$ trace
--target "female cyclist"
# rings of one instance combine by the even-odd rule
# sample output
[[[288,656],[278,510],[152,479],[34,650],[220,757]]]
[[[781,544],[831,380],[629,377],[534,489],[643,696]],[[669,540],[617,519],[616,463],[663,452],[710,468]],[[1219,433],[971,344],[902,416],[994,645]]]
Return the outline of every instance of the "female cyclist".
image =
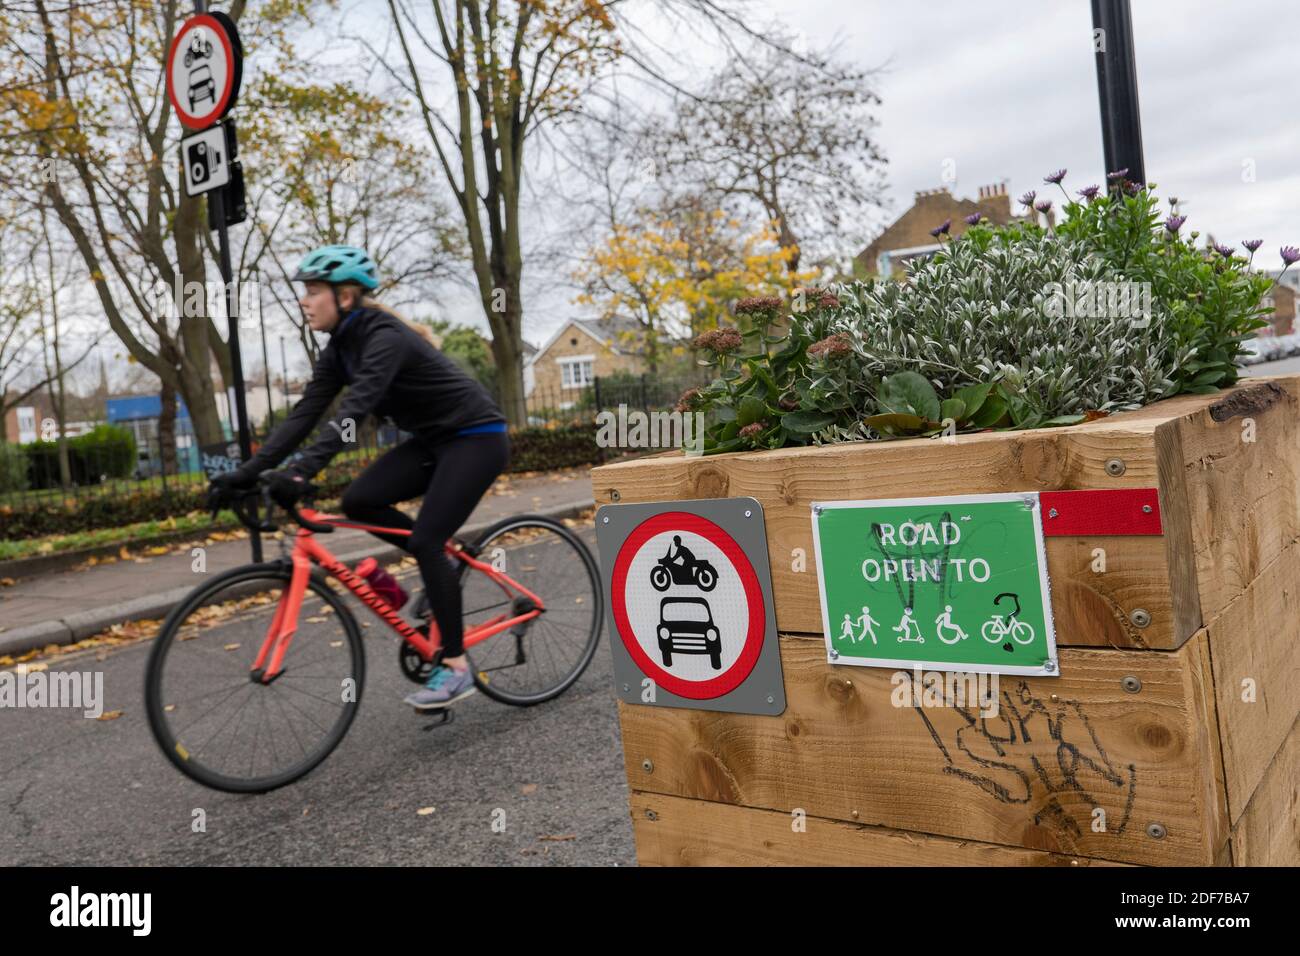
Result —
[[[415,556],[441,638],[443,658],[424,686],[404,699],[419,711],[442,709],[475,692],[464,649],[461,597],[457,570],[444,552],[444,543],[461,526],[508,462],[509,444],[504,416],[486,390],[431,344],[416,328],[365,295],[379,286],[377,267],[362,248],[332,244],[315,250],[303,259],[293,279],[307,284],[300,302],[311,329],[331,335],[300,401],[246,464],[212,482],[217,500],[254,485],[260,473],[277,467],[305,439],[342,387],[349,386],[336,416],[290,468],[270,473],[265,480],[273,497],[283,505],[292,505],[302,496],[307,480],[318,473],[371,413],[387,417],[413,436],[384,454],[352,482],[342,498],[342,510],[351,519],[369,524],[413,529],[411,536],[377,535]],[[414,521],[393,505],[420,495],[424,500]]]

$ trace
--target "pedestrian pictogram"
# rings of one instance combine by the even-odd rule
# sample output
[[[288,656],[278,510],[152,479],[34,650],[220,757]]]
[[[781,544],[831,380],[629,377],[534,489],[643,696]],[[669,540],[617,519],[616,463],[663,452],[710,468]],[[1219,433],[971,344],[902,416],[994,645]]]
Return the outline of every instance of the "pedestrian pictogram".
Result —
[[[619,694],[627,702],[768,714],[781,713],[784,703],[762,509],[754,499],[723,499],[695,502],[605,506],[598,515],[597,530],[608,592],[610,636]]]

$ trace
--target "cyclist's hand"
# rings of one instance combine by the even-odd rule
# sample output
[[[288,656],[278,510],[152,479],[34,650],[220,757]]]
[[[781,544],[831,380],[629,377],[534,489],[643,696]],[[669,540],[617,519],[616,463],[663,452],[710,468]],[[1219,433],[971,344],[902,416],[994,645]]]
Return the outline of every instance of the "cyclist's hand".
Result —
[[[309,495],[313,489],[303,476],[291,470],[271,471],[263,476],[263,482],[273,500],[286,509],[294,508],[300,500]]]
[[[209,482],[208,499],[209,508],[214,512],[236,500],[242,494],[252,491],[257,482],[257,472],[243,465],[236,469],[216,476]]]

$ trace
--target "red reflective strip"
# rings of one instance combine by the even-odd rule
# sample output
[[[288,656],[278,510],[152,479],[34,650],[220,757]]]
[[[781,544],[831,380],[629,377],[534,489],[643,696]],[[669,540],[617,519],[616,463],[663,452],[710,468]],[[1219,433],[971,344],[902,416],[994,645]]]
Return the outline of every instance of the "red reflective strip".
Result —
[[[1128,489],[1043,492],[1039,495],[1044,536],[1129,535],[1159,535],[1163,534],[1157,488],[1135,488]]]

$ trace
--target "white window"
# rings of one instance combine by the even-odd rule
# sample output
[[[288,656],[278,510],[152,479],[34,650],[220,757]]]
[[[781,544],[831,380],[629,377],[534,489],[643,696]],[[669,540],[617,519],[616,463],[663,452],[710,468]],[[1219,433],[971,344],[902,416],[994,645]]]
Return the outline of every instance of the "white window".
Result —
[[[595,380],[593,371],[594,357],[587,355],[562,358],[557,360],[560,366],[561,372],[562,387],[567,389],[587,387]]]
[[[36,422],[36,409],[28,406],[17,407],[17,421],[19,433],[19,442],[25,444],[37,441]]]

